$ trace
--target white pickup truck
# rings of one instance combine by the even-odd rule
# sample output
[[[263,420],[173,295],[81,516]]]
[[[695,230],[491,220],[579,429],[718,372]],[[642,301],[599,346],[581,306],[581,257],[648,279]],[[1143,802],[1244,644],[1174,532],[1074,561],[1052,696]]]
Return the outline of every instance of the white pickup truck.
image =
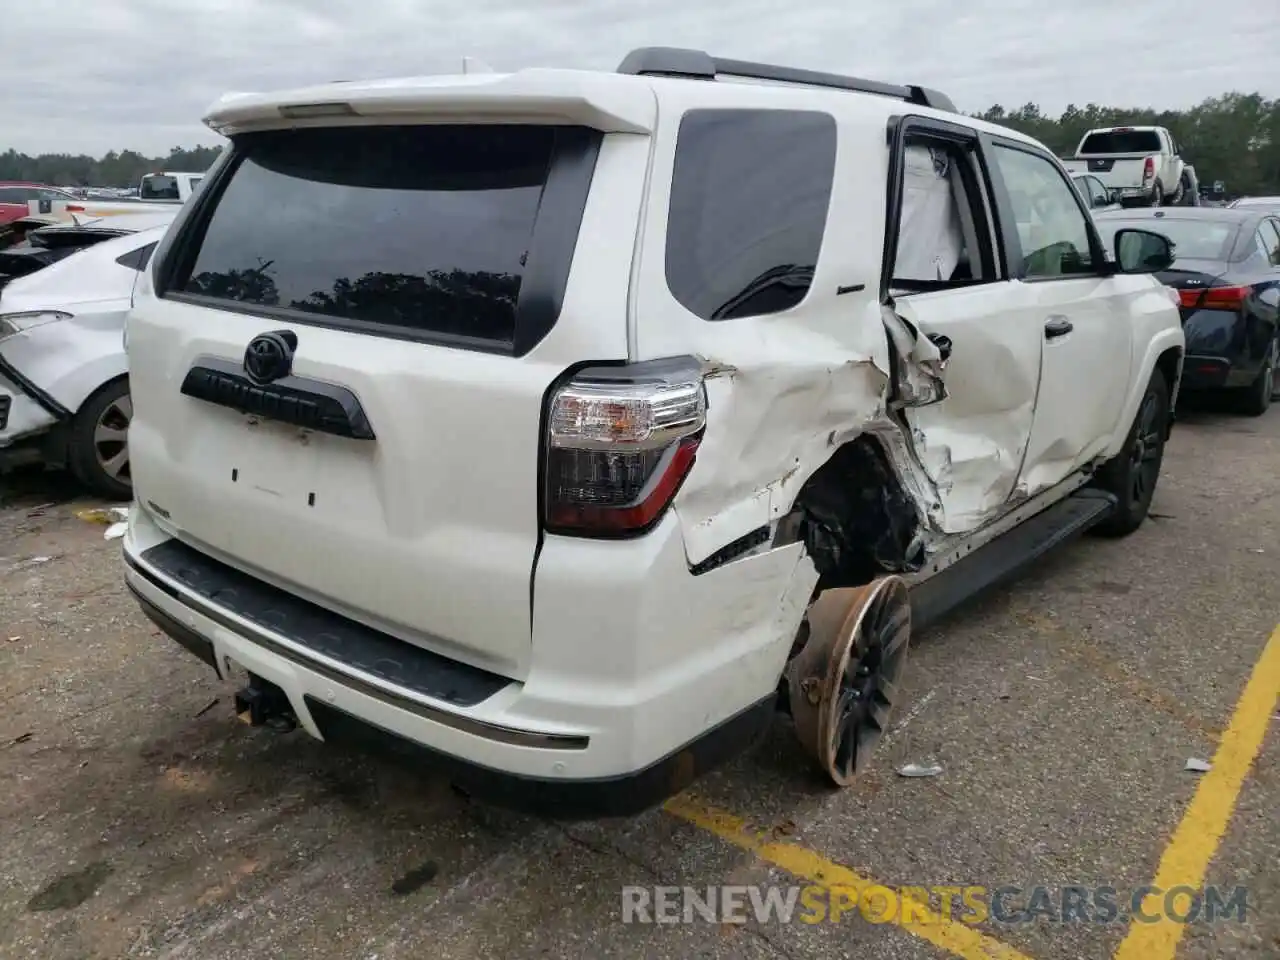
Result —
[[[203,177],[204,173],[164,172],[145,175],[141,178],[137,198],[104,201],[39,199],[29,201],[30,215],[61,220],[108,217],[145,211],[153,206],[181,206],[191,197]]]
[[[1096,177],[1110,190],[1115,191],[1126,206],[1195,205],[1198,201],[1198,184],[1193,167],[1185,163],[1180,155],[1180,147],[1166,128],[1153,126],[1135,127],[1092,128],[1083,136],[1073,156],[1063,160],[1064,164],[1073,175],[1086,173]]]

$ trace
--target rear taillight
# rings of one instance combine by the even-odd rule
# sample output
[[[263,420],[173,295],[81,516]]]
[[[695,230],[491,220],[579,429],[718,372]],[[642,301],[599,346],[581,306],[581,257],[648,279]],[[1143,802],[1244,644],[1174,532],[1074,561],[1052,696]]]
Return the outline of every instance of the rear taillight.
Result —
[[[85,211],[85,207],[83,205],[73,204],[68,204],[65,208],[66,213],[81,213]]]
[[[551,532],[604,537],[634,536],[647,531],[662,517],[693,465],[706,422],[706,397],[698,361],[682,358],[611,367],[595,367],[581,370],[551,394],[544,451],[544,527]]]
[[[1153,179],[1155,176],[1155,163],[1153,157],[1148,156],[1145,160],[1144,166],[1143,177],[1144,181]]]
[[[1200,290],[1192,289],[1179,290],[1181,305],[1189,309],[1204,309],[1237,310],[1241,309],[1250,292],[1250,288],[1241,286],[1229,286],[1208,288]]]

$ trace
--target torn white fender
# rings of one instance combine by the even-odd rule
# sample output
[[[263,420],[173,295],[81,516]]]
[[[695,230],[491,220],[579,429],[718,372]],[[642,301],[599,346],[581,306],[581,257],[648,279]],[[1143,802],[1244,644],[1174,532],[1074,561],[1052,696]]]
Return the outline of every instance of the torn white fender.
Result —
[[[884,446],[909,495],[920,501],[922,517],[937,509],[927,479],[911,459],[899,426],[887,411],[889,348],[874,300],[849,315],[849,329],[866,331],[854,341],[860,349],[850,350],[848,330],[840,340],[795,324],[759,325],[757,336],[737,338],[722,355],[705,359],[708,427],[694,468],[674,501],[690,564],[696,564],[747,533],[769,526],[790,510],[803,483],[828,460],[838,446],[870,431],[883,436],[895,435],[897,440]],[[926,341],[925,357],[933,346]]]
[[[898,314],[891,305],[881,305],[881,320],[898,356],[898,390],[897,407],[916,407],[938,402],[946,398],[947,394],[943,376],[945,362],[938,347],[915,326]]]

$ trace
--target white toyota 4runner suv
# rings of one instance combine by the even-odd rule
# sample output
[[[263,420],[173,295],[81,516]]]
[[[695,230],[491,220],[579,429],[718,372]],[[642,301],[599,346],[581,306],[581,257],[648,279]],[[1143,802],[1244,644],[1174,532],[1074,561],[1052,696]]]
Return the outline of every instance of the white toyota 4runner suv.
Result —
[[[324,738],[400,745],[432,758],[465,792],[565,817],[631,813],[655,804],[753,740],[781,709],[827,776],[843,785],[865,764],[893,704],[911,629],[1085,528],[1122,536],[1143,522],[1158,475],[1185,348],[1175,298],[1149,274],[1168,265],[1171,245],[1157,234],[1121,230],[1109,255],[1061,163],[1037,141],[962,115],[938,92],[658,48],[632,52],[614,74],[558,70],[376,81],[223,98],[206,120],[231,143],[154,255],[128,322],[134,503],[124,547],[127,582],[149,617],[223,676],[248,674],[236,704],[242,718]]]

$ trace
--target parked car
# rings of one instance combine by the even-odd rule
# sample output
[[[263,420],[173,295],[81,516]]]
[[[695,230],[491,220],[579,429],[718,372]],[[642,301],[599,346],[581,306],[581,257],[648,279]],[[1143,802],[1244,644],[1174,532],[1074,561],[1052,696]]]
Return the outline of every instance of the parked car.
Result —
[[[104,496],[127,500],[131,494],[127,432],[131,411],[122,334],[135,283],[173,215],[151,213],[76,226],[57,225],[32,232],[26,244],[0,251],[2,269],[11,269],[16,258],[23,261],[22,270],[0,288],[0,466],[36,461],[70,468],[79,481]]]
[[[16,220],[7,225],[11,229],[0,249],[0,290],[14,279],[31,274],[70,255],[108,239],[133,233],[134,229],[98,219],[80,223],[71,223],[43,218],[26,217]]]
[[[1257,197],[1241,197],[1226,204],[1230,208],[1246,208],[1271,212],[1280,212],[1280,197],[1266,196]]]
[[[28,212],[32,215],[71,221],[88,217],[95,218],[119,216],[130,216],[158,208],[173,213],[189,200],[203,178],[203,174],[189,173],[155,173],[142,177],[136,196],[126,192],[118,192],[112,197],[103,199],[31,198]]]
[[[1175,260],[1156,276],[1179,293],[1187,347],[1182,384],[1184,393],[1230,390],[1238,394],[1245,412],[1261,416],[1279,395],[1275,372],[1280,353],[1280,216],[1259,207],[1137,211],[1101,215],[1097,223],[1104,239],[1133,228],[1159,232],[1173,243]]]
[[[792,717],[800,742],[836,785],[863,769],[895,703],[911,629],[1085,528],[1120,537],[1144,522],[1158,476],[1185,345],[1174,296],[1150,274],[1169,265],[1168,241],[1138,230],[1117,234],[1112,258],[1062,164],[1036,140],[962,114],[937,91],[716,58],[698,50],[635,50],[614,74],[551,70],[324,86],[223,100],[206,120],[232,143],[140,278],[127,329],[133,410],[130,443],[135,498],[124,543],[125,578],[147,615],[227,680],[236,664],[251,675],[235,699],[242,717],[325,738],[395,741],[441,764],[465,791],[566,817],[633,812],[657,802],[759,735],[780,706]]]
[[[1090,129],[1082,138],[1073,156],[1063,162],[1071,173],[1088,173],[1097,176],[1107,188],[1118,191],[1121,201],[1127,205],[1161,206],[1166,205],[1196,205],[1199,199],[1199,187],[1193,167],[1185,163],[1180,154],[1180,149],[1167,129],[1153,126]]]
[[[41,200],[67,202],[73,202],[77,199],[72,193],[34,183],[3,181],[0,185],[0,226],[13,220],[25,217],[32,213],[30,204]]]
[[[1072,181],[1091,210],[1097,212],[1122,208],[1116,192],[1106,188],[1098,178],[1090,174],[1072,174]]]

